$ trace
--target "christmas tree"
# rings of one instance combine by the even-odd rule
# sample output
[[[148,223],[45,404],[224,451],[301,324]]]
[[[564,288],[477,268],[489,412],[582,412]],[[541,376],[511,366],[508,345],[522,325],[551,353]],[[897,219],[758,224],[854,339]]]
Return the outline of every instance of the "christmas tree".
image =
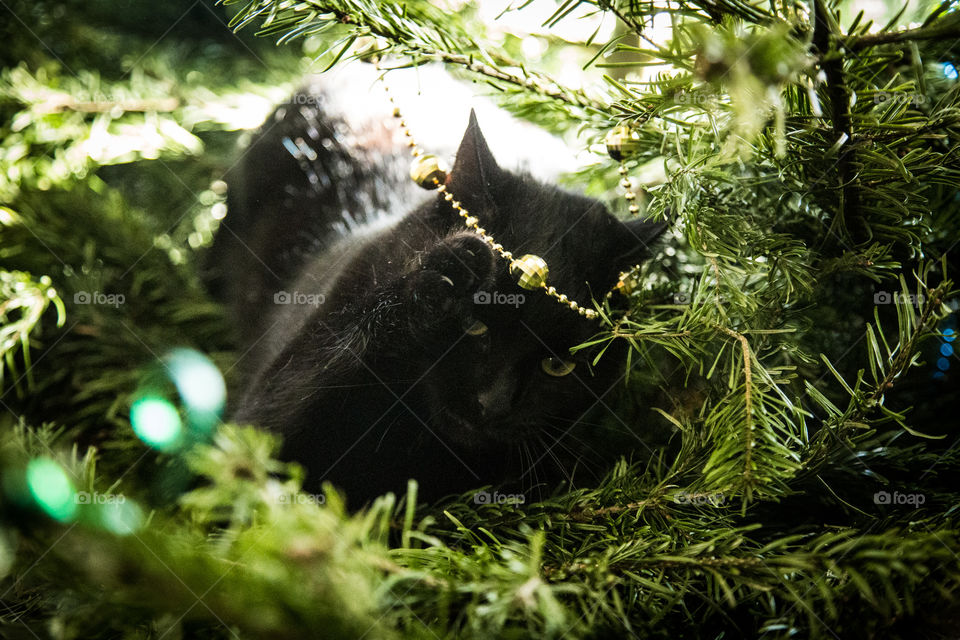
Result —
[[[13,638],[360,637],[956,637],[960,622],[960,558],[957,333],[955,274],[960,228],[960,13],[955,0],[907,5],[700,0],[486,3],[247,0],[146,4],[4,0],[0,60],[0,406],[0,636]],[[620,181],[626,175],[638,215],[671,223],[672,235],[656,258],[621,282],[627,313],[598,300],[602,323],[589,347],[623,340],[631,350],[613,411],[624,426],[654,426],[670,434],[650,455],[623,458],[600,482],[521,504],[453,497],[436,504],[417,503],[417,483],[353,512],[333,486],[320,496],[301,493],[302,469],[277,460],[278,438],[253,426],[218,420],[239,354],[229,319],[200,282],[202,257],[228,212],[223,181],[244,135],[295,89],[303,75],[351,59],[376,62],[389,79],[392,69],[439,62],[507,110],[560,136],[587,159],[565,182],[631,216]]]

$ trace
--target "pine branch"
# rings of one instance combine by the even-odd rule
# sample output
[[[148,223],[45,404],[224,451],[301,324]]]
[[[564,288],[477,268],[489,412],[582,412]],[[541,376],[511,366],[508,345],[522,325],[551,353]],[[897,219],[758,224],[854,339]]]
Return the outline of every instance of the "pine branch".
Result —
[[[473,56],[433,51],[426,51],[418,47],[409,47],[406,53],[416,60],[437,60],[462,67],[468,71],[498,82],[504,82],[513,86],[568,105],[584,109],[595,114],[604,114],[607,110],[607,105],[588,97],[583,91],[566,89],[542,73],[523,70],[524,76],[513,74],[496,67],[476,61]],[[515,63],[511,66],[522,66]]]
[[[292,5],[284,0],[225,0],[224,5],[246,3],[230,24],[237,30],[255,21],[262,21],[262,34],[278,33],[295,24],[295,29],[286,32],[280,42],[314,33],[321,33],[337,25],[351,26],[350,34],[340,39],[334,47],[340,50],[334,61],[343,57],[359,37],[374,36],[388,42],[389,46],[376,46],[374,50],[359,52],[359,56],[384,56],[392,52],[405,58],[415,65],[432,59],[462,67],[467,71],[495,82],[502,82],[579,109],[602,113],[606,112],[606,105],[590,98],[582,91],[565,88],[542,73],[532,72],[494,47],[479,44],[464,32],[460,25],[451,23],[449,14],[439,13],[428,5],[417,4],[401,8],[390,3],[375,4],[356,0],[337,2],[310,2]],[[424,22],[412,30],[407,20],[415,15]],[[519,73],[508,71],[504,68],[519,68]]]
[[[960,39],[960,17],[954,12],[933,21],[929,21],[920,27],[898,31],[889,31],[873,34],[869,34],[847,38],[844,45],[854,52],[881,45],[926,41],[930,40],[939,41]],[[938,10],[932,17],[940,15]]]
[[[71,111],[85,113],[138,112],[169,112],[176,111],[181,105],[181,101],[175,98],[157,99],[136,99],[109,101],[78,101],[69,96],[63,95],[44,102],[36,107],[35,112],[42,115]]]
[[[13,378],[12,384],[19,396],[24,396],[28,387],[33,387],[34,382],[30,352],[30,338],[48,307],[52,304],[57,311],[56,327],[62,327],[65,321],[65,307],[49,276],[43,276],[35,282],[29,274],[21,272],[11,272],[0,270],[0,362],[0,394],[7,395],[7,373]],[[9,208],[0,206],[0,224],[5,225],[14,223],[21,218]],[[18,350],[22,360],[22,367],[16,357]],[[25,377],[26,384],[20,384]]]
[[[875,326],[867,325],[867,356],[874,383],[872,391],[863,391],[862,370],[853,387],[845,381],[826,357],[823,362],[849,395],[849,404],[845,410],[840,409],[807,381],[806,387],[811,399],[828,413],[824,426],[804,456],[809,471],[815,471],[828,461],[826,452],[836,436],[842,437],[859,432],[863,438],[870,434],[863,429],[869,416],[878,410],[885,419],[892,419],[903,428],[912,431],[906,425],[906,418],[883,405],[883,398],[917,361],[919,342],[936,331],[936,324],[950,312],[943,307],[943,300],[952,291],[952,282],[946,279],[934,288],[926,285],[932,266],[929,262],[921,272],[916,297],[923,300],[920,314],[916,315],[908,301],[915,299],[902,279],[901,301],[897,303],[898,319],[898,340],[892,348],[887,340],[875,309]]]
[[[834,145],[828,153],[837,152],[837,170],[842,196],[833,224],[839,223],[845,229],[849,221],[857,224],[852,236],[856,245],[869,238],[869,231],[861,218],[860,207],[860,195],[854,163],[857,141],[854,136],[848,113],[849,97],[844,78],[843,59],[835,47],[839,27],[827,4],[827,0],[815,0],[815,18],[812,44],[819,56],[826,79],[826,88],[832,115],[831,120],[835,136]]]
[[[731,336],[740,343],[742,353],[744,377],[744,401],[746,410],[744,424],[744,438],[743,442],[744,458],[744,469],[743,473],[744,481],[748,485],[754,482],[752,467],[752,460],[754,444],[753,407],[753,388],[751,368],[752,357],[749,343],[745,336],[727,327],[718,326],[717,329]]]
[[[858,421],[863,418],[866,409],[880,402],[888,391],[894,387],[894,382],[904,374],[913,364],[919,340],[935,331],[937,322],[943,317],[944,313],[942,305],[944,297],[950,290],[952,283],[947,280],[933,289],[924,289],[924,302],[919,318],[915,322],[913,330],[908,336],[905,342],[900,343],[885,375],[876,385],[875,390],[867,398],[861,411],[854,414],[853,421]],[[870,342],[875,344],[874,339]]]

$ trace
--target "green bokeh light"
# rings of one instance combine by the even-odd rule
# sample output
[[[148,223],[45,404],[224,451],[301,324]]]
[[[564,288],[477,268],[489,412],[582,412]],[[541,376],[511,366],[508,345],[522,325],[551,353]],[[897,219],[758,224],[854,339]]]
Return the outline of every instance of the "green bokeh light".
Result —
[[[75,517],[77,510],[76,493],[72,483],[61,466],[50,458],[41,457],[31,460],[28,464],[26,470],[26,481],[31,495],[37,504],[44,512],[57,521],[64,522],[71,520]]]
[[[193,349],[179,348],[167,353],[159,365],[147,373],[136,399],[131,407],[130,420],[135,434],[148,445],[165,452],[171,452],[182,448],[191,442],[205,441],[220,421],[226,399],[226,386],[220,371],[205,355]]]
[[[196,351],[188,349],[176,349],[169,353],[165,359],[172,379],[185,405],[191,428],[195,430],[210,431],[218,421],[225,404],[226,390],[223,378],[216,366],[204,355]]]
[[[137,503],[128,499],[121,501],[97,505],[98,511],[98,524],[107,530],[117,535],[123,536],[135,533],[141,529],[144,523],[144,512]]]
[[[130,419],[133,428],[138,437],[149,445],[164,451],[175,449],[181,445],[183,440],[183,424],[177,409],[166,399],[155,396],[145,396],[132,403]]]

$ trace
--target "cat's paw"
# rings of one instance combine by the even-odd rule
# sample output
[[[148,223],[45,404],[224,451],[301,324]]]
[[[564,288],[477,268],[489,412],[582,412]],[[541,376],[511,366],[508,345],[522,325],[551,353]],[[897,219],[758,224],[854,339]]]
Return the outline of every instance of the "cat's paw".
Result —
[[[418,269],[405,277],[407,294],[413,305],[414,322],[426,326],[435,326],[440,323],[461,318],[468,314],[475,294],[481,288],[489,285],[493,278],[496,261],[495,255],[485,242],[471,232],[462,232],[447,237],[420,257]],[[450,324],[459,327],[460,323]]]
[[[468,297],[491,281],[495,267],[496,256],[487,244],[474,233],[466,231],[449,236],[439,243],[424,256],[421,264],[425,270],[437,273],[450,286],[449,295],[455,298]]]
[[[459,298],[455,293],[453,281],[448,277],[434,270],[424,269],[412,274],[406,278],[406,286],[409,299],[413,304],[413,314],[415,318],[415,323],[433,324],[433,320],[448,315],[455,315],[459,306],[458,302]]]

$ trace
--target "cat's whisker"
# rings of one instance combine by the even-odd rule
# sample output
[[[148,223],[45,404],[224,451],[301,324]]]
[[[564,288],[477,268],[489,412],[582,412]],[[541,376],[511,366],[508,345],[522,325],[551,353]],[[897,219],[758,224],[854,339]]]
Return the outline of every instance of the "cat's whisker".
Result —
[[[527,468],[526,445],[526,441],[522,440],[516,444],[516,449],[518,457],[519,469],[521,473],[517,479],[520,491],[526,495],[528,491],[526,481],[526,475],[523,471]]]
[[[585,421],[582,415],[578,417],[572,417],[549,413],[544,416],[545,419],[561,421],[561,422],[576,423],[581,422],[585,424],[592,424]]]
[[[618,434],[628,434],[631,432],[621,425],[608,423],[596,422],[587,422],[576,419],[563,418],[554,416],[549,416],[550,422],[564,422],[569,424],[569,426],[561,427],[565,429],[571,429],[575,426],[582,426],[590,430],[596,430]],[[581,433],[585,430],[581,429]]]
[[[568,431],[564,431],[553,425],[543,424],[543,432],[551,430],[562,431],[552,445],[548,446],[545,441],[541,439],[548,453],[553,456],[560,466],[562,471],[566,471],[553,450],[558,447],[564,451],[573,461],[574,470],[582,463],[582,467],[596,479],[600,479],[595,469],[603,465],[603,455],[588,443]],[[576,441],[579,445],[577,449],[572,448],[565,438]]]
[[[383,385],[378,380],[377,382],[350,384],[330,385],[313,385],[300,387],[301,389],[313,391],[331,389],[343,389],[358,388],[379,387]]]
[[[569,486],[572,487],[573,483],[573,477],[571,472],[569,471],[556,454],[551,447],[547,446],[547,444],[541,436],[538,436],[538,440],[546,450],[548,455],[557,467],[558,469],[565,478]]]
[[[579,469],[591,476],[594,481],[600,481],[603,475],[597,473],[597,467],[602,465],[602,457],[595,451],[591,448],[580,453],[570,448],[566,443],[560,442],[559,446],[569,453],[574,459],[574,467],[575,471]],[[592,461],[587,455],[592,453],[594,456]]]
[[[544,442],[548,454],[568,480],[572,484],[573,474],[574,476],[578,460],[576,454],[564,443],[558,439],[552,445],[548,445]],[[572,458],[572,464],[564,464],[557,452],[559,448],[563,453]],[[568,468],[572,465],[572,469]]]
[[[566,438],[574,441],[583,447],[585,452],[591,452],[598,453],[589,442],[580,437],[571,430],[563,430],[560,428],[552,425],[548,425],[544,427],[547,430],[563,431],[558,439],[559,440]]]
[[[437,424],[437,418],[443,416],[446,412],[444,408],[440,407],[433,411],[424,421],[428,426],[442,426]]]
[[[524,440],[518,447],[518,449],[521,453],[521,467],[525,470],[520,479],[522,480],[521,489],[524,494],[532,494],[533,487],[532,480],[528,473],[529,469],[533,462],[533,459],[530,451],[528,442]]]
[[[394,424],[400,419],[400,415],[396,415],[387,425],[381,434],[376,447],[374,451],[379,451],[387,434]]]
[[[539,476],[537,472],[537,462],[534,458],[533,453],[530,448],[529,441],[525,441],[524,445],[528,453],[531,486],[530,491],[531,495],[536,492],[538,499],[541,495],[541,489],[539,480]]]
[[[542,499],[542,494],[537,473],[537,461],[535,458],[535,453],[528,440],[525,445],[528,452],[528,472],[527,476],[530,484],[528,491],[531,500],[536,501]]]
[[[595,479],[600,479],[602,474],[598,474],[597,470],[603,467],[604,459],[602,455],[593,448],[576,450],[572,448],[566,443],[562,442],[558,445],[572,457],[574,466],[581,468]]]

